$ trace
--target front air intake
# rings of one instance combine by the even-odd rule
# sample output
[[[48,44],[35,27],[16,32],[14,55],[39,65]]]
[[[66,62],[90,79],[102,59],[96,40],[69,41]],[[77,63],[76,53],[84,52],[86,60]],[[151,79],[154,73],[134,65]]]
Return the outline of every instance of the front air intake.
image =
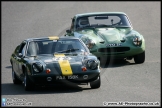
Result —
[[[102,48],[98,49],[98,52],[122,52],[129,51],[131,49],[128,47],[113,47],[109,48]]]

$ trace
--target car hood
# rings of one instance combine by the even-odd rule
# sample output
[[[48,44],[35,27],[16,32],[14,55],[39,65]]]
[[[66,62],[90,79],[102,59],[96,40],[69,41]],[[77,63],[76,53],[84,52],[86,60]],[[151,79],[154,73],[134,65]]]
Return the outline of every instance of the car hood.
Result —
[[[89,39],[91,39],[97,43],[99,42],[101,43],[105,41],[108,43],[115,42],[121,42],[122,39],[123,41],[123,37],[130,33],[131,29],[132,28],[96,28],[92,29],[86,29],[75,32],[74,33],[75,36],[80,38],[84,41],[86,41],[87,37]]]
[[[46,63],[44,64],[48,64],[53,63],[51,64],[55,63],[54,64],[56,63],[57,65],[58,61],[63,60],[67,60],[71,63],[76,63],[77,62],[81,63],[81,62],[84,57],[85,56],[71,55],[67,55],[61,56],[51,55],[53,54],[49,55],[51,54],[44,56],[46,55],[39,55],[36,57],[34,58],[40,61]]]
[[[80,54],[74,55],[68,55],[62,56],[62,54],[59,55],[61,56],[56,55],[52,55],[52,54],[50,55],[39,55],[35,57],[33,57],[34,61],[43,64],[45,69],[50,69],[52,73],[54,73],[58,75],[60,74],[67,75],[71,75],[75,73],[77,73],[81,71],[81,67],[85,65],[82,64],[84,64],[84,60],[90,59],[97,60],[96,56],[90,55],[92,56],[87,55],[89,56],[79,55]],[[67,71],[69,72],[64,72]],[[71,70],[72,68],[72,72]]]
[[[58,61],[66,60],[72,65],[82,65],[83,61],[87,59],[90,59],[97,60],[97,57],[93,55],[91,53],[89,54],[45,54],[39,55],[32,59],[36,59],[34,60],[37,61],[47,64],[45,65],[52,64],[57,64],[60,62]]]

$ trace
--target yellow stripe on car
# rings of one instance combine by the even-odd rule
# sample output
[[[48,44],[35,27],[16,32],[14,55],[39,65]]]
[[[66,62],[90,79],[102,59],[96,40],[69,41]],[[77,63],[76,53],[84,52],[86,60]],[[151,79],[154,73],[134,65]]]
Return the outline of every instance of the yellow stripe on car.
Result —
[[[48,38],[51,40],[58,40],[60,38],[57,36],[49,36]]]
[[[64,57],[66,55],[62,54],[54,54],[55,57]]]
[[[66,76],[71,75],[73,74],[70,64],[68,60],[61,59],[59,60],[58,60],[62,73],[62,75]],[[62,54],[54,54],[55,57],[63,57],[66,55]]]

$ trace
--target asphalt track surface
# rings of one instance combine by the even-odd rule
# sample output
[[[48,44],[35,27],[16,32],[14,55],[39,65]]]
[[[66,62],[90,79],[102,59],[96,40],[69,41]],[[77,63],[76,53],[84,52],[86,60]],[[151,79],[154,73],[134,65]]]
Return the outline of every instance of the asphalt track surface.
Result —
[[[118,106],[130,106],[136,106],[138,102],[138,104],[148,103],[148,105],[144,104],[144,106],[161,106],[161,61],[161,35],[160,26],[161,22],[160,13],[160,2],[132,2],[126,1],[118,2],[120,1],[112,2],[108,1],[96,2],[98,1],[92,2],[57,2],[34,2],[30,1],[26,2],[16,1],[17,2],[11,1],[2,1],[1,4],[1,61],[1,98],[7,98],[9,103],[12,99],[18,100],[25,99],[24,103],[25,102],[32,106],[54,106],[52,107],[61,106]],[[141,33],[144,36],[146,44],[146,56],[144,64],[135,64],[133,59],[126,61],[113,61],[108,65],[102,67],[101,72],[101,87],[98,89],[91,89],[89,85],[80,85],[66,84],[62,86],[45,88],[38,88],[33,91],[25,91],[22,85],[14,85],[12,81],[11,70],[10,57],[16,46],[26,38],[37,37],[51,36],[56,35],[61,36],[69,27],[71,23],[71,19],[75,14],[89,12],[96,12],[99,11],[109,11],[124,12],[128,15],[130,19],[134,29]]]

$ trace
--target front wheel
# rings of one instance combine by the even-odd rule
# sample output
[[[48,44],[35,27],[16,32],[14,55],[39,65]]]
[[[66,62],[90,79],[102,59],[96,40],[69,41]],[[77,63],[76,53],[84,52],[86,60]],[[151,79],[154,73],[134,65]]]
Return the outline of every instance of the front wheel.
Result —
[[[99,88],[101,84],[100,76],[94,81],[90,82],[90,85],[92,89]]]
[[[25,71],[24,80],[24,87],[26,91],[28,91],[33,90],[34,86],[34,85],[30,80],[26,72]]]
[[[134,56],[134,60],[136,64],[139,64],[144,62],[145,60],[145,51],[139,54]]]

